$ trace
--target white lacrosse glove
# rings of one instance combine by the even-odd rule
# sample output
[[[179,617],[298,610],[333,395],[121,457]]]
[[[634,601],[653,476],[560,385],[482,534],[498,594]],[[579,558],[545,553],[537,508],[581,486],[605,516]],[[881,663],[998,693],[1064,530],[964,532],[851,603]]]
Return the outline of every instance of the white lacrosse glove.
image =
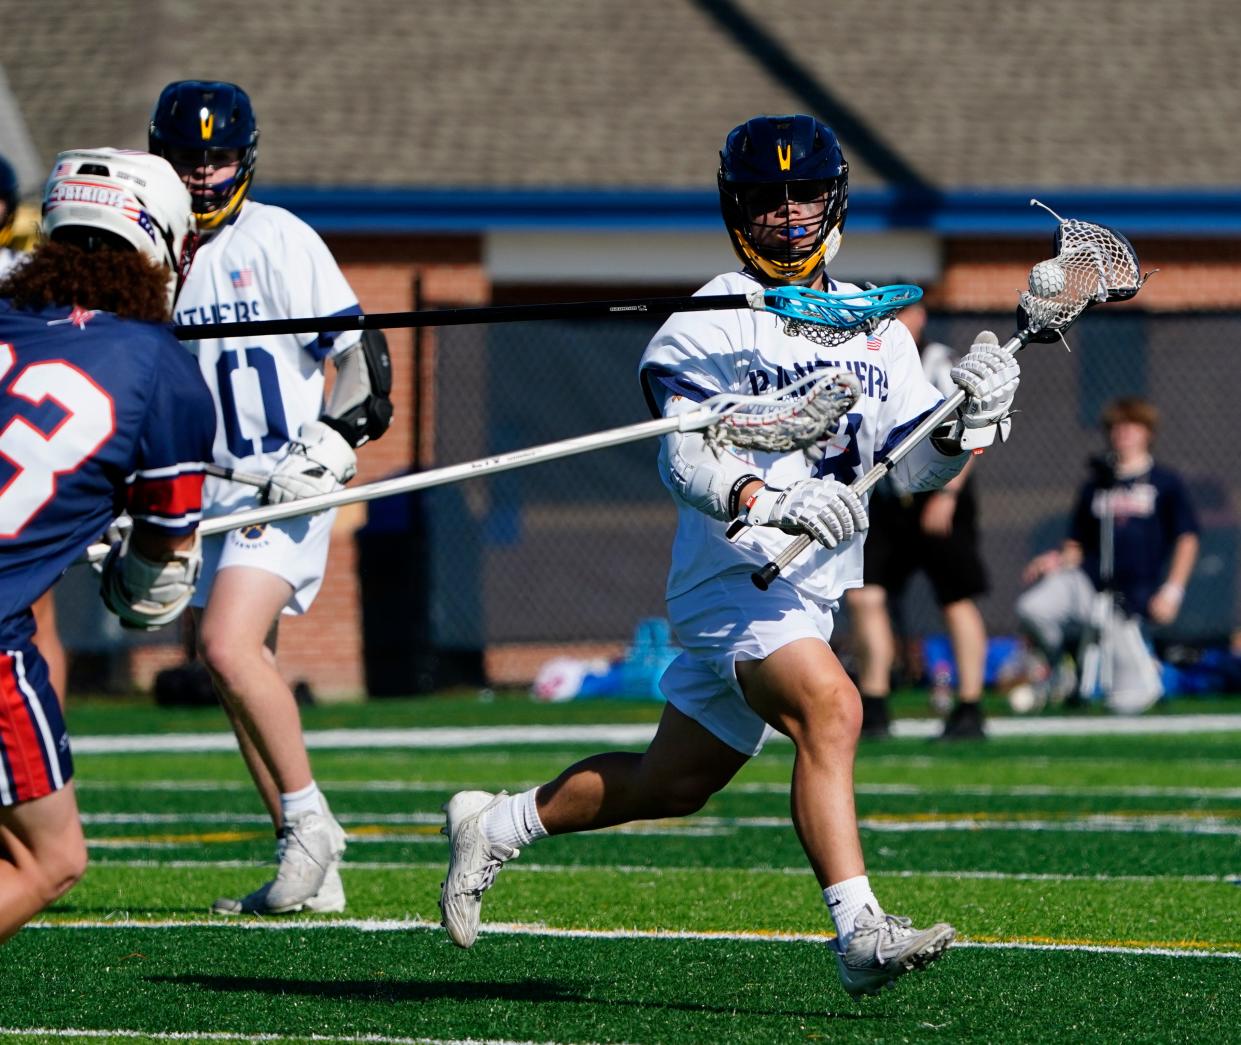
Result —
[[[168,561],[152,561],[130,547],[132,532],[127,532],[123,539],[113,544],[101,567],[101,596],[107,608],[119,617],[124,627],[140,630],[154,630],[175,620],[189,603],[202,567],[201,540],[197,534],[191,547],[174,553]]]
[[[298,437],[290,442],[285,456],[278,461],[263,492],[264,504],[279,504],[334,491],[356,475],[356,453],[343,436],[322,421],[313,421],[302,424]]]
[[[775,526],[793,535],[807,534],[830,550],[870,527],[867,511],[862,499],[842,483],[830,478],[811,478],[796,482],[786,490],[781,491],[764,488],[753,498],[742,519],[746,524]]]
[[[938,437],[950,443],[958,443],[961,451],[992,445],[998,430],[1002,441],[1007,438],[1013,401],[1019,384],[1020,369],[1012,353],[1001,346],[995,334],[990,331],[982,331],[977,336],[969,352],[950,372],[951,380],[965,392],[967,397],[959,412],[952,431]]]

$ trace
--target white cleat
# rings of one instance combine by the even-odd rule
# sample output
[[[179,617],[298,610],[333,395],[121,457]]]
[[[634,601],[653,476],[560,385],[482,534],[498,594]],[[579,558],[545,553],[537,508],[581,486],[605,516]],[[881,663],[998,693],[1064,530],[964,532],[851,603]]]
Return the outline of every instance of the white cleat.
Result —
[[[273,911],[268,905],[268,894],[273,883],[269,882],[243,898],[220,898],[215,901],[211,909],[213,914],[231,916],[247,914],[264,915],[279,913],[339,913],[345,911],[346,899],[338,866],[334,863],[329,869],[320,890],[299,907],[280,912]]]
[[[845,990],[854,998],[876,994],[907,972],[923,969],[942,956],[955,938],[955,930],[948,924],[938,923],[925,930],[913,929],[910,919],[884,914],[875,914],[866,908],[867,913],[860,914],[855,923],[855,928],[844,951],[834,948],[838,973]]]
[[[277,846],[278,866],[276,878],[242,899],[222,898],[213,903],[212,912],[220,914],[284,914],[305,911],[332,912],[344,910],[344,890],[336,869],[345,848],[346,835],[331,813],[308,812],[288,821],[282,830]]]
[[[479,791],[465,791],[457,794],[443,807],[446,817],[446,825],[442,832],[449,837],[451,850],[447,876],[441,887],[440,906],[443,924],[456,946],[470,948],[478,935],[483,892],[490,888],[503,864],[519,855],[519,849],[488,842],[481,829],[482,815],[507,795],[503,792],[497,795]]]

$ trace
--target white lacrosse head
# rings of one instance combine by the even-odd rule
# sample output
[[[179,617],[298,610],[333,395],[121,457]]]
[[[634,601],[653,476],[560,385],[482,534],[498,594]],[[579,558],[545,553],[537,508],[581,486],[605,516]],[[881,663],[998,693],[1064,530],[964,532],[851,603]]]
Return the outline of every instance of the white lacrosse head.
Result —
[[[75,228],[84,227],[113,234],[139,252],[170,270],[170,304],[176,289],[176,279],[182,272],[193,224],[190,195],[168,161],[147,153],[109,148],[67,151],[58,155],[44,191],[42,228],[45,236],[54,240]]]
[[[1057,236],[1058,252],[1055,258],[1038,263],[1029,275],[1029,290],[1021,294],[1020,304],[1028,317],[1031,331],[1062,331],[1092,304],[1126,299],[1135,295],[1148,277],[1141,274],[1137,256],[1131,244],[1121,235],[1103,226],[1075,219],[1060,219]]]
[[[791,452],[813,446],[857,401],[861,394],[859,378],[848,370],[833,368],[814,372],[784,388],[763,396],[721,396],[715,398],[723,416],[704,432],[705,443],[718,453],[726,446],[768,452]]]

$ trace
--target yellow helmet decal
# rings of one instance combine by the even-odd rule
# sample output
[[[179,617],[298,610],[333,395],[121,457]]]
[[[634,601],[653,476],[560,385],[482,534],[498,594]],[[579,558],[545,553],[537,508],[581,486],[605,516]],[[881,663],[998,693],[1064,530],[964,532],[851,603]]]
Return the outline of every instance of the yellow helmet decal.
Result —
[[[214,126],[214,114],[204,106],[200,110],[200,128],[202,140],[207,141],[211,138]]]
[[[782,147],[778,142],[776,146],[779,165],[781,171],[790,171],[792,158],[792,143]]]

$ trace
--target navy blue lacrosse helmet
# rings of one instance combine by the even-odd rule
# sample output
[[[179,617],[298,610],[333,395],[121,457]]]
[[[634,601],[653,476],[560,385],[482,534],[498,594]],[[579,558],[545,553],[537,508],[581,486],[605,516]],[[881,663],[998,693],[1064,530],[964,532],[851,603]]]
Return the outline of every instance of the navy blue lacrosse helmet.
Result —
[[[16,171],[4,157],[0,155],[0,204],[4,209],[0,217],[0,247],[6,246],[12,238],[19,197]]]
[[[833,130],[812,116],[796,115],[757,116],[730,131],[721,154],[718,183],[722,215],[734,249],[743,264],[765,284],[809,285],[815,281],[839,248],[847,210],[848,166]]]
[[[174,82],[163,88],[149,123],[149,151],[168,160],[182,177],[191,193],[196,222],[201,231],[218,228],[234,216],[241,206],[250,186],[254,171],[259,133],[253,107],[247,93],[237,85],[225,82],[188,80]],[[204,176],[207,168],[215,168],[238,162],[236,174],[226,181],[208,185]]]

